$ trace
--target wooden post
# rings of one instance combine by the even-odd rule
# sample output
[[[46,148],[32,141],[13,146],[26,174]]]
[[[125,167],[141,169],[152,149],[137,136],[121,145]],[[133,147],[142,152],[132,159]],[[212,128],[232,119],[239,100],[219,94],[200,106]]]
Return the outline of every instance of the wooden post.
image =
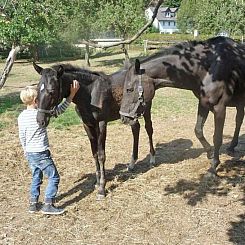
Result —
[[[89,45],[87,44],[85,45],[86,49],[85,54],[85,58],[86,64],[90,67],[89,53]]]
[[[143,40],[144,44],[144,53],[146,56],[147,52],[147,46],[148,40]]]

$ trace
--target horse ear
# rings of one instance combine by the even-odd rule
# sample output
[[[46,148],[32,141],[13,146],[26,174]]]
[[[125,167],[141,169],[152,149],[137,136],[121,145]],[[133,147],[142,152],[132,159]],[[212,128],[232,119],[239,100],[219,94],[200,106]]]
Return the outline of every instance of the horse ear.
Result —
[[[136,58],[135,65],[135,70],[137,74],[140,74],[140,61],[137,59]]]
[[[33,66],[36,71],[41,75],[41,73],[43,69],[43,68],[39,66],[34,62],[33,61]]]
[[[59,78],[63,75],[64,71],[64,69],[62,65],[60,65],[57,71],[57,77]]]

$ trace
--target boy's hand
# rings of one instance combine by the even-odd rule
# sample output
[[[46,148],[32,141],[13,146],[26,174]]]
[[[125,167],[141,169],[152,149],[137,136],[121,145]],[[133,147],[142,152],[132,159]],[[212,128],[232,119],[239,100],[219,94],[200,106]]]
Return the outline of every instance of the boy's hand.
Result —
[[[77,92],[79,90],[80,86],[79,82],[77,80],[73,80],[73,84],[72,82],[70,89],[70,94],[68,98],[69,101],[73,101],[72,100]]]

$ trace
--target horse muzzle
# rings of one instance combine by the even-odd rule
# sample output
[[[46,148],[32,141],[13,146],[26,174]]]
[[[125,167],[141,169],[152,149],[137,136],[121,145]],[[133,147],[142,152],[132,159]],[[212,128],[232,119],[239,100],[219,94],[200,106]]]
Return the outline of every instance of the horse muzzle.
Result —
[[[50,120],[50,116],[44,113],[40,112],[38,112],[37,115],[37,122],[39,126],[39,127],[44,128],[48,126]]]
[[[123,124],[127,125],[132,126],[138,122],[138,118],[126,117],[128,116],[121,115],[121,120]]]

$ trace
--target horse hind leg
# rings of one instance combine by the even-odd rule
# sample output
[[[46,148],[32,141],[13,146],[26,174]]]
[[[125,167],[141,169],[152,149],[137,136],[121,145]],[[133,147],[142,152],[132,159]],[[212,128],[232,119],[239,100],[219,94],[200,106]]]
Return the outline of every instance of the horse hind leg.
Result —
[[[208,159],[214,158],[213,157],[213,149],[204,136],[203,132],[203,128],[209,113],[209,109],[202,106],[199,100],[198,108],[197,119],[195,127],[195,134],[198,139],[204,148],[207,153],[207,155]]]
[[[227,149],[227,153],[232,156],[233,156],[235,152],[234,148],[236,147],[238,143],[238,139],[240,131],[241,126],[243,122],[244,116],[244,106],[237,106],[236,108],[237,112],[236,117],[236,125],[233,137],[229,147]]]
[[[89,126],[88,127],[85,123],[84,125],[84,128],[88,136],[90,142],[92,154],[93,156],[96,168],[96,173],[95,171],[96,177],[95,189],[99,188],[101,175],[100,172],[100,166],[98,156],[98,150],[97,137],[94,129]]]
[[[98,159],[98,152],[97,137],[95,129],[95,126],[88,125],[85,123],[83,123],[82,117],[78,107],[76,106],[75,105],[75,110],[80,119],[83,124],[85,130],[88,136],[90,142],[92,154],[95,162],[96,170],[96,180],[95,187],[96,189],[99,187],[100,177],[100,167]]]
[[[222,104],[220,105],[216,105],[214,108],[214,124],[215,128],[213,137],[214,147],[214,155],[212,160],[211,161],[211,166],[209,170],[208,171],[208,176],[215,176],[217,175],[217,171],[216,170],[220,162],[219,157],[220,152],[220,148],[222,144],[223,138],[223,132],[224,124],[226,113],[226,107]]]
[[[106,183],[105,172],[105,158],[106,160],[105,151],[106,132],[107,123],[103,121],[101,121],[99,122],[98,145],[98,158],[100,169],[100,177],[98,191],[97,196],[97,200],[101,200],[105,198],[106,194],[105,187]]]

